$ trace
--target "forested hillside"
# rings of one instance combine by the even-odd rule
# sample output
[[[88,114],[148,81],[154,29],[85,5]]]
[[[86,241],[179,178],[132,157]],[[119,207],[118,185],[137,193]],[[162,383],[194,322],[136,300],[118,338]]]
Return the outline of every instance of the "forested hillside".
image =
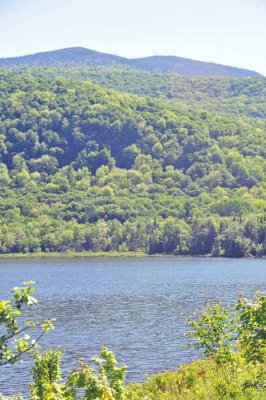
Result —
[[[171,100],[171,106],[188,109],[197,109],[201,108],[212,111],[234,115],[247,116],[251,119],[256,119],[255,125],[265,127],[266,125],[266,80],[264,77],[258,78],[238,78],[204,77],[188,77],[175,74],[159,73],[150,73],[142,71],[133,71],[110,68],[85,68],[87,69],[61,70],[62,76],[71,77],[74,79],[89,80],[104,87],[113,89],[124,92],[128,92],[140,95],[148,95],[160,101],[165,100]],[[57,69],[50,69],[45,71],[46,76],[58,76],[59,71]],[[45,72],[41,69],[36,69],[31,72],[38,77]]]
[[[87,69],[81,70],[14,69],[5,68],[0,71],[0,253],[10,253],[46,251],[143,251],[150,254],[161,253],[226,256],[239,257],[251,255],[266,255],[266,142],[265,119],[265,78],[255,78],[235,80],[223,79],[184,78],[169,74]]]

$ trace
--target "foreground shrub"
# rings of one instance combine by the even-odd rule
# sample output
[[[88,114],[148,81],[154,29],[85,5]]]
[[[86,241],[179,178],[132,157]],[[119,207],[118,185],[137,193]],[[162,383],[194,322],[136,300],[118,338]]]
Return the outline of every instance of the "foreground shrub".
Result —
[[[212,358],[207,359],[200,359],[184,365],[176,372],[165,372],[150,376],[144,383],[129,384],[127,388],[127,398],[133,400],[227,400],[231,399],[240,400],[266,400],[265,381],[265,375],[263,383],[263,378],[259,376],[262,371],[260,367],[243,364],[239,369],[239,375],[237,380],[229,367],[224,368],[228,377],[225,381],[224,372],[216,363]],[[253,384],[258,378],[261,383]],[[247,382],[253,382],[249,386]]]
[[[30,307],[37,304],[37,300],[33,297],[34,292],[33,281],[23,283],[22,287],[16,287],[12,289],[12,298],[7,300],[0,300],[0,366],[8,364],[13,364],[21,359],[24,354],[33,350],[36,344],[42,337],[46,333],[54,326],[52,320],[37,322],[30,320],[25,321],[23,325],[19,325],[19,319],[22,315],[24,307]],[[33,339],[29,334],[35,330],[35,336]]]
[[[247,400],[259,400],[266,399],[266,371],[265,367],[266,343],[266,296],[258,293],[252,300],[241,297],[231,306],[224,306],[220,304],[207,305],[201,313],[195,312],[193,318],[187,322],[192,330],[186,334],[192,341],[189,346],[201,350],[206,359],[201,359],[181,367],[178,372],[167,372],[151,376],[145,383],[129,385],[128,390],[129,399],[138,399],[155,400],[159,399],[206,400],[226,399]]]
[[[72,370],[66,379],[62,380],[60,367],[62,354],[59,349],[47,349],[42,353],[36,352],[34,356],[34,362],[31,371],[33,381],[30,385],[30,400],[75,400],[79,399],[86,400],[99,399],[110,400],[125,400],[125,391],[124,382],[126,366],[117,366],[117,362],[113,353],[106,348],[102,348],[98,357],[92,357],[92,366],[80,360],[78,367]]]

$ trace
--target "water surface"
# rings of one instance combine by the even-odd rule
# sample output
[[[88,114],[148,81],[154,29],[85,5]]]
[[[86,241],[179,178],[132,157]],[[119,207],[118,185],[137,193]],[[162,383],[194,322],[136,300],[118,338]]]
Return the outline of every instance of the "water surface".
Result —
[[[145,373],[152,373],[165,369],[175,369],[180,363],[189,360],[197,355],[195,351],[182,348],[188,340],[184,335],[186,328],[185,322],[195,308],[201,309],[206,303],[220,301],[231,302],[241,291],[250,296],[257,290],[264,290],[266,283],[266,260],[254,259],[220,259],[164,257],[152,258],[126,258],[78,258],[4,259],[0,260],[0,298],[6,298],[11,288],[27,280],[34,280],[36,284],[36,296],[40,302],[33,312],[34,319],[56,318],[56,329],[48,334],[42,341],[43,347],[60,345],[64,350],[63,373],[75,365],[76,359],[83,358],[88,360],[104,345],[114,351],[120,361],[128,366],[128,381],[142,380]],[[1,368],[0,383],[0,391],[8,395],[18,392],[25,392],[29,381],[28,370],[30,361],[26,359],[25,364]]]

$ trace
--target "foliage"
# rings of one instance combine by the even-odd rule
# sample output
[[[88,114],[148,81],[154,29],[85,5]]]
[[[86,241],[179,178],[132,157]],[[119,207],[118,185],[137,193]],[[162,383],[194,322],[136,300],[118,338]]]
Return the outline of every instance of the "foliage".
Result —
[[[242,351],[247,362],[262,363],[266,362],[266,295],[259,293],[252,300],[240,297],[233,306],[224,306],[217,304],[212,306],[207,305],[200,315],[196,314],[197,317],[188,321],[189,326],[194,330],[187,333],[188,337],[194,338],[197,340],[189,345],[203,350],[204,356],[213,356],[217,363],[232,363],[230,356],[232,349]],[[225,356],[220,358],[220,353]]]
[[[89,400],[126,400],[124,382],[126,366],[117,366],[117,362],[113,353],[106,348],[102,348],[98,357],[94,357],[92,361],[96,367],[87,364],[80,360],[78,368],[72,370],[64,381],[62,380],[60,368],[62,354],[59,349],[47,349],[42,353],[36,352],[34,356],[34,362],[31,371],[33,381],[30,385],[30,400],[74,400],[78,399]],[[0,398],[1,400],[6,398]]]
[[[160,253],[225,256],[229,257],[266,256],[266,160],[265,109],[265,78],[255,78],[226,80],[218,78],[200,79],[138,72],[106,70],[10,69],[0,69],[0,254],[78,251],[139,251],[151,254]],[[88,79],[104,86],[114,87],[123,93],[97,86]],[[150,94],[153,98],[125,93],[125,91]],[[172,97],[169,92],[171,88],[175,91]]]
[[[125,377],[126,366],[117,366],[117,362],[113,353],[106,348],[102,348],[98,357],[94,357],[92,360],[96,367],[94,368],[81,361],[80,366],[71,372],[66,383],[67,391],[71,390],[71,393],[75,393],[75,388],[80,388],[84,389],[83,399],[86,400],[98,399],[113,400],[121,400],[125,399],[125,390],[123,384]]]
[[[35,352],[34,357],[34,362],[31,369],[31,373],[33,378],[33,383],[30,384],[31,400],[47,400],[54,399],[54,400],[63,398],[63,390],[62,386],[59,382],[61,378],[60,367],[60,363],[62,355],[59,349],[52,350],[48,348],[42,355],[37,351]]]
[[[258,294],[253,301],[251,301],[243,297],[239,299],[236,306],[236,310],[239,314],[239,319],[238,336],[241,346],[244,350],[247,360],[253,362],[264,362],[266,358],[266,296],[262,294]]]
[[[169,399],[192,400],[200,399],[204,400],[215,399],[257,400],[266,398],[265,338],[266,320],[265,306],[266,302],[266,295],[258,294],[251,301],[242,297],[231,307],[219,305],[207,305],[201,314],[195,313],[196,319],[189,320],[189,325],[193,330],[187,334],[196,341],[190,344],[198,349],[202,349],[205,359],[200,359],[184,365],[176,372],[164,372],[150,377],[143,383],[128,385],[127,392],[130,399],[156,400]]]
[[[150,376],[145,382],[141,383],[130,384],[127,388],[127,395],[130,400],[207,400],[211,399],[214,400],[264,400],[266,397],[266,391],[265,386],[247,385],[248,380],[254,382],[254,378],[262,372],[258,366],[253,366],[243,363],[239,369],[238,379],[236,380],[230,368],[225,367],[227,375],[227,381],[225,380],[223,370],[211,359],[199,359],[187,364],[182,365],[177,372],[164,372]]]
[[[197,320],[194,319],[189,321],[189,326],[194,330],[187,333],[187,337],[195,338],[197,342],[193,342],[189,345],[199,349],[203,349],[203,354],[208,357],[212,356],[218,365],[225,364],[231,364],[234,353],[234,346],[236,323],[236,319],[231,317],[231,307],[221,306],[220,303],[212,306],[208,305],[201,313]]]
[[[187,109],[197,109],[202,111],[202,116],[209,117],[208,111],[214,111],[223,114],[246,116],[252,121],[257,124],[262,124],[265,128],[265,122],[266,110],[265,106],[266,100],[266,80],[264,77],[256,78],[247,77],[243,78],[201,77],[187,77],[175,74],[162,73],[158,72],[150,73],[142,71],[135,71],[115,69],[110,68],[93,68],[69,70],[67,72],[61,71],[61,74],[68,76],[71,74],[75,79],[85,80],[89,80],[106,88],[142,95],[148,95],[160,101],[168,101],[172,106]],[[50,74],[55,75],[58,71],[50,69]],[[35,71],[34,74],[40,74],[41,70]]]
[[[46,333],[54,326],[51,320],[47,320],[40,323],[29,320],[26,321],[22,324],[20,324],[20,318],[24,310],[23,311],[24,306],[31,306],[37,303],[36,299],[33,297],[34,289],[32,285],[34,283],[30,281],[31,282],[26,282],[20,287],[15,287],[12,291],[12,300],[0,300],[0,328],[1,332],[0,343],[0,366],[8,364],[13,364],[21,359],[24,354],[31,351],[42,337]],[[36,331],[35,339],[31,339],[29,332]]]

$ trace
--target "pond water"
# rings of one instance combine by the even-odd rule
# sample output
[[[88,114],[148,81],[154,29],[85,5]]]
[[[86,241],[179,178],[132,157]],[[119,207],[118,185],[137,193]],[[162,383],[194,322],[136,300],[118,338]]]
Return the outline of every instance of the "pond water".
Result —
[[[195,350],[184,348],[187,340],[184,334],[187,328],[186,321],[195,308],[201,309],[208,302],[224,301],[228,303],[232,302],[241,291],[250,296],[257,290],[265,290],[266,282],[266,259],[220,259],[163,257],[141,258],[80,258],[4,259],[0,260],[0,299],[7,298],[10,289],[28,280],[34,280],[36,284],[36,296],[39,302],[32,312],[34,319],[56,318],[55,329],[43,338],[41,343],[43,347],[60,345],[64,349],[63,374],[76,365],[76,360],[81,358],[89,361],[90,357],[98,352],[101,346],[108,346],[116,355],[119,361],[128,366],[127,381],[143,380],[145,375],[167,369],[176,369],[180,363],[190,360],[198,355]],[[27,358],[24,363],[15,366],[1,367],[0,378],[0,392],[8,395],[20,392],[25,393],[30,379],[28,372],[31,359]]]

